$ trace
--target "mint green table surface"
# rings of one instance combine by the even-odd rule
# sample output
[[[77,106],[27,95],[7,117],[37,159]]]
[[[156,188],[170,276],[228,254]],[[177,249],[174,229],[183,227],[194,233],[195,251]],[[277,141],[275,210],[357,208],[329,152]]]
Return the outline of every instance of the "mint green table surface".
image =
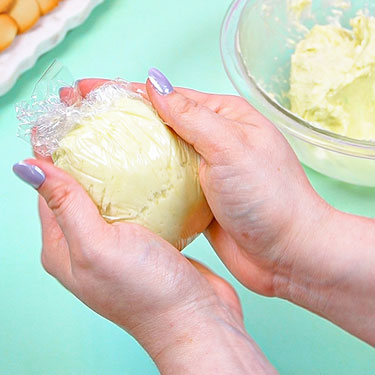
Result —
[[[94,11],[86,23],[71,32],[59,46],[39,59],[35,66],[21,77],[11,91],[0,99],[0,375],[91,375],[158,374],[157,369],[144,351],[131,337],[114,325],[92,312],[65,290],[51,277],[44,272],[39,261],[41,245],[40,230],[36,208],[37,194],[13,175],[11,171],[12,164],[31,155],[30,147],[16,136],[15,103],[29,96],[34,84],[54,58],[59,58],[76,77],[123,77],[129,80],[145,81],[148,67],[155,66],[160,68],[174,84],[216,93],[235,93],[222,67],[219,50],[219,32],[222,19],[229,4],[229,0],[193,0],[187,1],[165,0],[108,0]],[[375,374],[375,353],[373,349],[324,320],[285,301],[260,297],[242,287],[225,269],[204,238],[200,237],[185,251],[208,265],[235,285],[243,305],[247,329],[282,375],[321,374],[360,375]],[[307,173],[316,190],[332,205],[346,211],[371,216],[375,215],[375,189],[355,187],[337,182],[307,169]]]

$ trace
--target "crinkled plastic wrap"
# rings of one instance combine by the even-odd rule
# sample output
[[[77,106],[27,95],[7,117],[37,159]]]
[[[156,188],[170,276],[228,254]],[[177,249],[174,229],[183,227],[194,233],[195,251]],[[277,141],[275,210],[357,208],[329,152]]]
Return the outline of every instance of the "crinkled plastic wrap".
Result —
[[[103,217],[109,222],[123,221],[136,223],[144,226],[159,235],[179,249],[184,247],[206,228],[212,219],[212,215],[200,186],[198,173],[199,157],[193,148],[182,140],[164,124],[148,101],[139,94],[131,91],[128,83],[121,80],[112,81],[94,90],[85,98],[74,104],[61,102],[57,89],[63,84],[57,77],[61,72],[61,67],[54,67],[42,80],[30,101],[17,105],[17,115],[20,122],[20,135],[30,139],[35,151],[44,155],[51,155],[55,165],[63,169],[75,178],[85,189],[94,201]],[[73,89],[63,91],[74,93]],[[65,101],[70,102],[73,95]]]

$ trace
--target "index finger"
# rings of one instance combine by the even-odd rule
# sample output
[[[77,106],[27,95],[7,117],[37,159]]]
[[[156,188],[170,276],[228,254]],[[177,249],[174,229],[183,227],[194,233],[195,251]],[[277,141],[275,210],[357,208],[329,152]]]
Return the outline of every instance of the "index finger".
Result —
[[[174,89],[179,93],[221,115],[230,120],[236,120],[239,118],[251,115],[255,114],[250,111],[248,106],[243,106],[245,100],[239,97],[231,95],[224,95],[207,93],[187,88],[178,87]],[[86,78],[78,81],[75,88],[65,87],[60,90],[60,97],[62,101],[68,105],[73,105],[83,98],[84,98],[93,90],[110,81],[109,79]],[[147,100],[149,100],[146,88],[146,84],[137,82],[131,82],[131,88],[140,94]]]
[[[84,79],[77,81],[75,87],[62,87],[59,92],[59,95],[62,102],[69,106],[75,104],[81,100],[81,99],[86,97],[88,93],[104,84],[110,80],[104,79],[97,79],[93,78],[91,79]]]
[[[187,88],[175,87],[174,90],[178,93],[195,102],[226,118],[226,119],[235,121],[251,117],[252,120],[254,116],[254,111],[247,102],[243,98],[233,95],[211,94]],[[141,93],[144,98],[149,99],[146,88],[146,84],[132,82],[132,88]]]

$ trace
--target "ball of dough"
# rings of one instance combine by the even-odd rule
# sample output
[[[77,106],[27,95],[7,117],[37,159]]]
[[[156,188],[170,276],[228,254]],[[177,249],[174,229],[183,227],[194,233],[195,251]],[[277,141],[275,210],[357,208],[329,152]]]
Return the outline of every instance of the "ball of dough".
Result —
[[[13,4],[14,0],[0,0],[0,14],[2,13],[6,13],[11,7]]]
[[[178,248],[181,249],[206,228],[213,218],[200,185],[198,173],[200,158],[193,148],[178,137],[169,127],[164,124],[150,104],[141,98],[122,95],[92,116],[87,116],[79,121],[60,142],[60,148],[52,154],[55,165],[63,169],[75,178],[85,189],[94,201],[103,217],[109,222],[123,221],[137,223],[151,230]]]
[[[17,34],[18,27],[14,20],[9,16],[6,14],[0,14],[0,51],[1,51],[5,49],[9,46],[11,45]]]
[[[48,13],[54,9],[58,5],[59,1],[57,0],[37,0],[38,5],[42,15],[44,15]]]
[[[24,33],[36,24],[40,17],[40,12],[39,7],[36,0],[15,0],[13,5],[9,12],[9,14],[14,20],[17,24],[19,33]]]

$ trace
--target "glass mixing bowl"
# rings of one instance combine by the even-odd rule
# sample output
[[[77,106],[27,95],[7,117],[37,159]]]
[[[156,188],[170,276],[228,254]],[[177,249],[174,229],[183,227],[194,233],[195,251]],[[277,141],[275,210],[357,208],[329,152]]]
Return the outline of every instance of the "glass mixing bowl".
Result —
[[[290,111],[287,95],[289,88],[290,59],[297,43],[304,36],[304,30],[309,29],[315,24],[325,24],[335,21],[348,28],[349,21],[361,9],[367,9],[370,15],[375,15],[375,5],[373,1],[352,0],[349,5],[347,0],[313,0],[311,8],[307,10],[297,24],[287,8],[287,0],[235,0],[230,7],[223,22],[221,34],[221,52],[226,72],[240,95],[247,99],[255,108],[276,125],[288,140],[301,162],[319,172],[339,180],[358,185],[375,186],[375,142],[352,139],[321,129],[312,123],[306,121]]]

